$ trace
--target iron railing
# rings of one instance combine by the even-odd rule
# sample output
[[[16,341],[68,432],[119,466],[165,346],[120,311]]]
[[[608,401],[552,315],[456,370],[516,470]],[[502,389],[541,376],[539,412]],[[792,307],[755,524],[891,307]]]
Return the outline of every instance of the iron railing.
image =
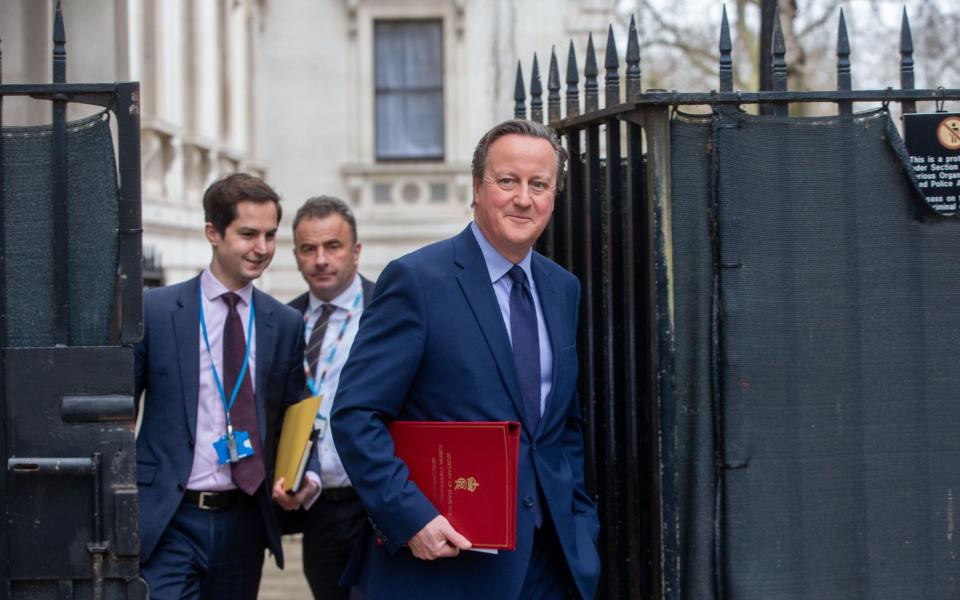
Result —
[[[599,70],[592,34],[588,40],[583,71],[581,112],[579,68],[572,40],[567,55],[565,97],[561,96],[560,70],[555,48],[550,53],[545,116],[538,58],[534,55],[530,76],[530,99],[525,92],[522,64],[517,64],[514,117],[528,118],[536,122],[546,121],[560,134],[571,158],[564,191],[558,196],[553,220],[538,243],[538,249],[575,274],[583,284],[579,336],[580,368],[579,392],[586,421],[588,486],[598,503],[602,527],[600,551],[604,571],[599,598],[675,598],[679,564],[672,545],[664,542],[677,534],[671,499],[675,492],[664,472],[679,467],[663,437],[675,426],[662,403],[671,398],[673,381],[672,267],[670,260],[657,261],[671,245],[670,112],[680,106],[699,105],[720,111],[744,105],[759,105],[762,111],[785,117],[793,103],[834,103],[839,115],[852,115],[855,103],[900,103],[903,114],[916,112],[917,102],[960,100],[960,89],[914,89],[913,43],[907,13],[903,12],[900,37],[900,89],[852,90],[849,38],[842,9],[839,18],[836,53],[837,90],[824,91],[788,90],[786,50],[779,14],[774,15],[771,90],[744,92],[733,90],[733,58],[729,22],[724,8],[719,38],[719,89],[695,94],[642,89],[639,39],[634,20],[630,20],[622,91],[620,65],[612,25],[608,32],[604,59],[603,108],[600,104]]]

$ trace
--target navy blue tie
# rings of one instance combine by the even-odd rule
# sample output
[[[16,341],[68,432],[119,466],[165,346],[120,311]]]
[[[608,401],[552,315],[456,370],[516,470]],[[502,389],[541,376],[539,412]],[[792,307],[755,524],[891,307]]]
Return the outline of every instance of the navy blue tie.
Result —
[[[521,267],[514,265],[508,273],[513,283],[510,295],[510,324],[515,366],[519,380],[527,422],[531,429],[532,436],[540,419],[540,393],[541,385],[540,354],[537,317],[533,298],[525,273]]]

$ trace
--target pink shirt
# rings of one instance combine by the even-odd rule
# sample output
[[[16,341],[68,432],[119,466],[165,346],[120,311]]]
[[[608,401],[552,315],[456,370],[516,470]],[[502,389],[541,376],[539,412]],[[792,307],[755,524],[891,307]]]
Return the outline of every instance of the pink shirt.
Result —
[[[199,339],[199,391],[197,401],[197,422],[192,469],[187,484],[187,489],[205,491],[221,491],[235,489],[229,464],[219,465],[213,443],[226,433],[225,410],[211,371],[211,357],[222,383],[223,371],[222,347],[223,341],[223,331],[228,309],[220,296],[229,291],[207,268],[200,276],[202,304],[210,348],[208,353],[199,321],[196,326]],[[246,336],[248,325],[253,288],[252,283],[234,292],[242,298],[237,307]],[[255,330],[251,336],[248,370],[255,390],[256,337]]]

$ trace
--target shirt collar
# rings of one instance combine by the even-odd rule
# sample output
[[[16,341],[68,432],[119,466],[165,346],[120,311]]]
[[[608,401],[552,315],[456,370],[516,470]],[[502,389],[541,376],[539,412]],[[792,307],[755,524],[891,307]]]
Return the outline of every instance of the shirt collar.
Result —
[[[309,300],[308,304],[309,308],[309,315],[316,311],[324,304],[332,304],[337,308],[346,311],[350,311],[353,307],[356,295],[360,292],[362,285],[359,273],[357,273],[350,285],[330,302],[326,302],[318,298],[311,292],[308,294]]]
[[[471,230],[479,245],[485,261],[492,284],[499,280],[510,271],[514,264],[497,251],[480,230],[475,221],[470,224]],[[532,248],[518,264],[524,271],[527,277],[528,281],[532,281],[531,262]]]
[[[208,302],[212,302],[230,290],[219,281],[212,273],[208,267],[201,273],[200,283],[202,292]],[[249,305],[250,303],[253,291],[253,285],[252,282],[234,292],[240,297],[242,303]]]

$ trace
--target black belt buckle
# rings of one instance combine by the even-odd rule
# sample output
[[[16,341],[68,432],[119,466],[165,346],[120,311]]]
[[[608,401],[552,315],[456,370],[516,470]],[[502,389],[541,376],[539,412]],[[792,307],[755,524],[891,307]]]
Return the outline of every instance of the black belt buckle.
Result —
[[[190,505],[206,511],[217,511],[229,508],[236,504],[239,499],[236,490],[226,491],[209,491],[187,490],[184,496],[184,502]]]

